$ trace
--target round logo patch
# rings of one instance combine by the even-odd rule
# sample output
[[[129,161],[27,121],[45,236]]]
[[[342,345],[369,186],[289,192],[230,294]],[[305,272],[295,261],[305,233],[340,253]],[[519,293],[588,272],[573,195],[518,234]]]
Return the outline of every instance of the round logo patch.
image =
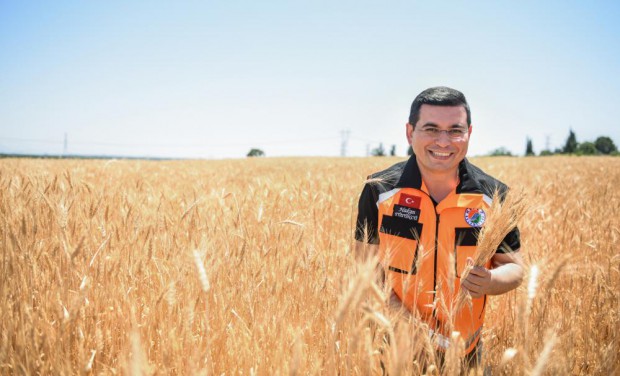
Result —
[[[483,209],[469,208],[468,207],[465,211],[465,220],[470,226],[475,227],[481,227],[484,223],[486,219],[486,214]]]

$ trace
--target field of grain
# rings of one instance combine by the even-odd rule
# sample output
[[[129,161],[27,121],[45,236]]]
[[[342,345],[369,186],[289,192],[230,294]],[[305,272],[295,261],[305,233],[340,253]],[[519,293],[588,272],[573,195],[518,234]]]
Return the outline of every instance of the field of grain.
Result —
[[[0,159],[0,293],[0,374],[126,374],[161,375],[382,374],[458,374],[460,366],[456,354],[447,354],[445,368],[438,369],[423,329],[398,317],[384,305],[386,294],[372,285],[372,264],[355,264],[353,231],[358,197],[366,175],[400,160],[393,158],[309,158],[305,159],[256,159],[225,161],[103,161]],[[483,367],[495,374],[565,374],[608,375],[620,373],[620,173],[620,157],[474,158],[476,164],[513,187],[522,188],[530,201],[529,210],[521,224],[523,254],[528,268],[525,281],[518,290],[490,300],[483,336],[484,346]]]

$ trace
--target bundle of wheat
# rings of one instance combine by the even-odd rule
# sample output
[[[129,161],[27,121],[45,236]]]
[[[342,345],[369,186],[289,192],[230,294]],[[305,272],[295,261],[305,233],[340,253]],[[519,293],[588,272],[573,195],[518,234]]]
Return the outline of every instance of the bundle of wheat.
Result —
[[[523,192],[510,189],[503,199],[499,193],[495,192],[488,215],[487,220],[479,235],[477,251],[473,265],[467,265],[462,274],[461,281],[465,280],[474,267],[486,265],[493,256],[502,243],[507,234],[516,227],[519,221],[523,218],[527,211],[527,206]],[[454,312],[460,311],[466,303],[471,306],[471,296],[467,293],[465,289],[461,288],[455,301]],[[515,250],[506,249],[505,251],[511,252]]]

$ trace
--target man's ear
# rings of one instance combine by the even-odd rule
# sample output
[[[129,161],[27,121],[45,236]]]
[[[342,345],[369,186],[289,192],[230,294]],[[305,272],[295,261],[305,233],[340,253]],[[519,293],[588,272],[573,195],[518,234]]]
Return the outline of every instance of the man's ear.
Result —
[[[412,145],[412,140],[414,128],[410,123],[406,123],[406,136],[409,144]]]

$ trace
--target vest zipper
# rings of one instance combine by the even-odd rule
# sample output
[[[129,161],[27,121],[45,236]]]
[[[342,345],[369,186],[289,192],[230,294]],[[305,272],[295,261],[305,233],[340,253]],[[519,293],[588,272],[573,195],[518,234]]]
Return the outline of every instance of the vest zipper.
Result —
[[[436,218],[435,244],[434,259],[434,281],[433,285],[434,287],[433,316],[435,319],[436,328],[438,329],[439,324],[436,311],[437,309],[436,305],[437,303],[437,274],[438,252],[438,244],[439,246],[438,238],[439,232],[440,216],[437,212],[435,203],[433,202]]]
[[[437,309],[436,305],[437,293],[437,274],[438,252],[438,240],[439,230],[440,216],[437,212],[437,205],[429,194],[425,192],[420,189],[417,190],[427,196],[431,201],[435,213],[436,219],[435,239],[434,262],[433,286],[434,290],[434,296],[433,303],[434,307],[432,313],[435,320],[435,326],[438,330],[439,326],[439,322],[436,311]]]

